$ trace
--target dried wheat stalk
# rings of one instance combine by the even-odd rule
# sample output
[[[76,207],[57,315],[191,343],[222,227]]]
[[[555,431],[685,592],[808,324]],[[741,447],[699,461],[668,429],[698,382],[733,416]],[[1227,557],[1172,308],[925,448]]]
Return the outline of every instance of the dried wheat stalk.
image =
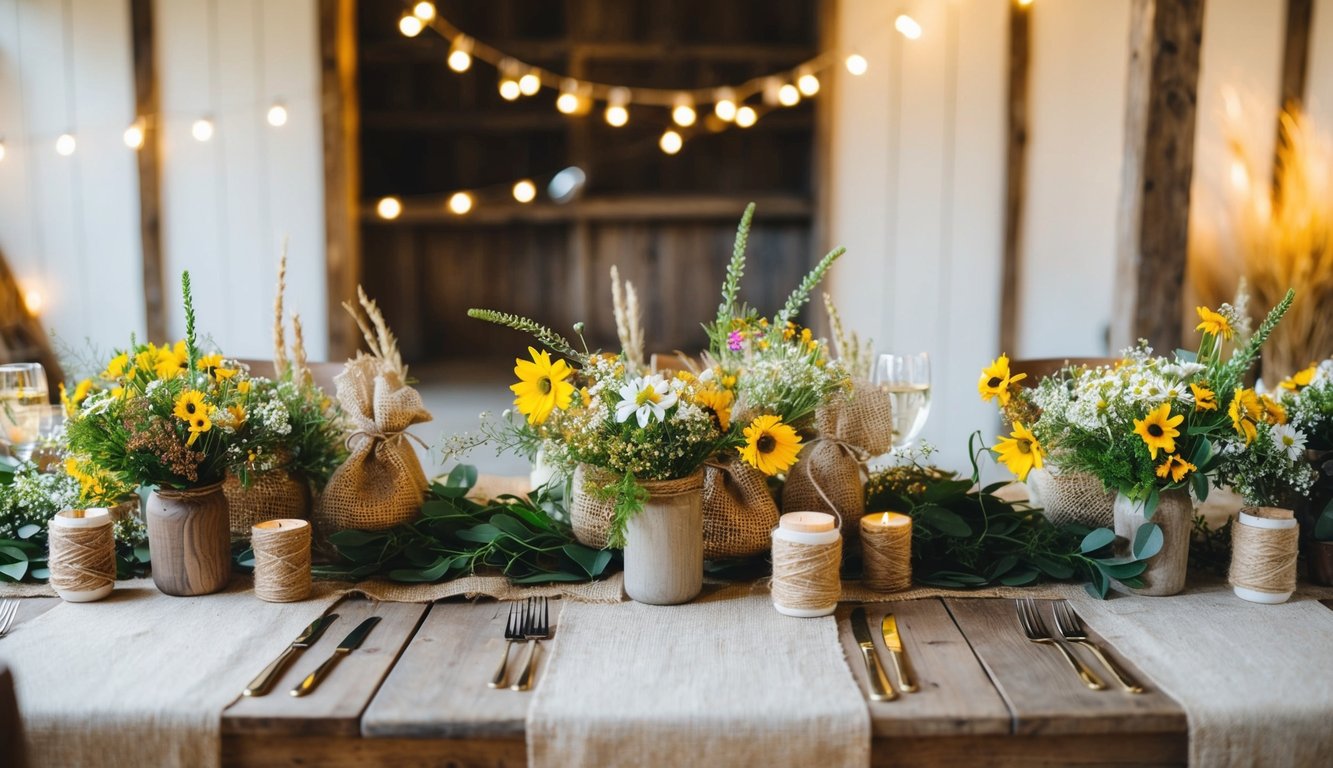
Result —
[[[386,362],[390,370],[397,373],[406,380],[407,370],[402,361],[395,337],[389,329],[383,316],[376,303],[369,298],[362,287],[358,285],[358,300],[364,315],[348,302],[343,302],[342,306],[353,317],[369,347],[373,356]]]
[[[276,376],[283,377],[289,371],[289,364],[286,354],[285,331],[283,319],[285,283],[288,249],[288,238],[284,237],[280,254],[276,294],[274,304],[274,326],[273,330],[274,346],[274,367]]]

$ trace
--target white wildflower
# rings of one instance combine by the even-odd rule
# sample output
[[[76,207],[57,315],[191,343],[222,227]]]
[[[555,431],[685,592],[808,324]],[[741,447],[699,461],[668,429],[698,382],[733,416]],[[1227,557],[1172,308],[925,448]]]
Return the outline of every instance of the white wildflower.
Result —
[[[622,400],[617,404],[615,417],[618,424],[627,421],[631,415],[636,416],[639,427],[646,427],[654,415],[659,422],[666,421],[666,410],[676,404],[678,397],[676,393],[671,391],[670,385],[660,374],[632,379],[618,390]]]

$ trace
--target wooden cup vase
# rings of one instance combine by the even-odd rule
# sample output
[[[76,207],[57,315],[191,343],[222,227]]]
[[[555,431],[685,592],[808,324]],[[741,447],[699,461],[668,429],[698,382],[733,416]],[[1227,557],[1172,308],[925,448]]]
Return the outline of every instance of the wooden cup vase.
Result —
[[[628,520],[624,553],[624,580],[626,592],[636,602],[657,605],[673,605],[689,602],[701,592],[703,579],[703,514],[702,507],[703,473],[701,469],[685,481],[642,482],[650,496],[641,510]],[[659,488],[671,486],[669,493],[657,492]]]
[[[218,592],[227,586],[231,571],[229,509],[220,483],[205,487],[180,491],[158,489],[150,495],[146,507],[146,520],[150,545],[152,577],[159,590],[172,596],[196,596]]]

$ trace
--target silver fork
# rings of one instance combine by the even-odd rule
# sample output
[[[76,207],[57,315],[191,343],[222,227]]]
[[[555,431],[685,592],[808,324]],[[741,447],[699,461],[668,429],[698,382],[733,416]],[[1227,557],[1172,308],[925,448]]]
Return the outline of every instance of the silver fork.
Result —
[[[524,628],[525,613],[520,602],[512,600],[504,634],[506,641],[503,658],[487,687],[492,688],[504,688],[507,684],[507,671],[510,652],[514,643],[524,639]]]
[[[19,600],[15,599],[8,599],[0,604],[0,637],[6,636],[16,616],[19,605]]]
[[[518,680],[511,686],[511,690],[518,691],[528,690],[531,686],[536,657],[540,648],[540,641],[550,637],[549,609],[547,597],[529,598],[527,616],[525,617],[523,634],[531,646],[525,666]]]
[[[1093,690],[1102,690],[1106,687],[1104,682],[1099,678],[1061,642],[1052,637],[1047,629],[1034,600],[1030,597],[1015,601],[1020,622],[1027,637],[1031,642],[1051,645],[1059,649],[1066,660],[1079,676],[1085,686]]]
[[[1098,646],[1089,639],[1080,618],[1073,612],[1067,600],[1058,600],[1053,605],[1053,613],[1058,631],[1066,641],[1080,645],[1092,652],[1101,663],[1115,678],[1119,685],[1127,692],[1136,694],[1145,692],[1144,687],[1105,654]]]

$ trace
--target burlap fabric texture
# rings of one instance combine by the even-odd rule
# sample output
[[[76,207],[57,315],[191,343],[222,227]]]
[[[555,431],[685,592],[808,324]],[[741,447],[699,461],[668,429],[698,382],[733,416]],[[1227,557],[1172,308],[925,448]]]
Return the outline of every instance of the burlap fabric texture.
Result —
[[[1116,493],[1107,491],[1100,479],[1091,474],[1076,472],[1065,473],[1049,469],[1033,469],[1026,479],[1032,505],[1043,508],[1043,513],[1055,526],[1076,523],[1092,527],[1111,527],[1114,521],[1113,508]]]
[[[612,481],[610,474],[598,468],[588,465],[579,465],[574,472],[571,488],[571,500],[569,508],[570,522],[577,540],[584,545],[597,548],[605,548],[614,514],[614,502],[610,500],[601,500],[594,498],[587,488],[589,481],[600,486]]]
[[[348,440],[350,456],[333,474],[320,497],[315,517],[316,535],[321,539],[344,529],[382,530],[413,520],[419,515],[427,486],[427,481],[419,460],[408,439],[407,427],[431,420],[418,392],[404,383],[399,372],[383,360],[359,353],[335,379],[338,399],[353,428]]]
[[[239,477],[229,474],[223,485],[223,490],[228,502],[231,537],[235,539],[249,539],[254,524],[277,519],[308,519],[311,508],[311,491],[309,484],[285,467],[279,467],[252,477],[248,487],[243,484]]]

